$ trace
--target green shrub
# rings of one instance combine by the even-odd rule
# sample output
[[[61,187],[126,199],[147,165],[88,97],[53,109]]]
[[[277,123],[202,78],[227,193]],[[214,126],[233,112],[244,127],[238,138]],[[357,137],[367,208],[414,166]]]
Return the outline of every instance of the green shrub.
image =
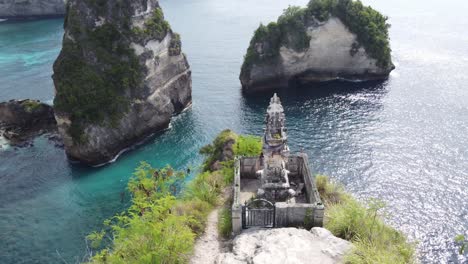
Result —
[[[241,71],[245,74],[254,63],[261,62],[267,63],[275,60],[278,56],[281,45],[285,45],[292,48],[297,51],[301,51],[309,47],[309,43],[310,39],[306,32],[304,24],[305,14],[306,14],[305,9],[295,6],[291,6],[284,10],[283,14],[279,17],[277,22],[271,22],[266,26],[260,24],[259,28],[255,31],[245,56]],[[259,43],[261,46],[261,55],[257,52],[256,47]]]
[[[132,196],[132,203],[129,209],[104,222],[105,228],[98,232],[93,232],[87,236],[90,246],[98,251],[90,260],[91,263],[187,263],[193,249],[195,238],[204,232],[208,215],[211,210],[222,202],[224,190],[232,181],[234,172],[233,168],[234,160],[228,160],[221,163],[221,169],[216,171],[206,170],[199,174],[189,183],[185,185],[186,175],[168,166],[161,169],[157,169],[144,162],[138,167],[128,183],[128,190]],[[239,151],[243,153],[255,154],[262,150],[259,146],[259,138],[247,136],[238,136],[230,130],[222,131],[210,146],[202,151],[208,159],[212,158],[216,153],[220,153],[228,141],[235,143],[235,139],[242,138]],[[231,214],[229,208],[225,208],[220,211],[218,228],[221,235],[227,238],[231,233]]]
[[[455,237],[455,241],[459,246],[459,254],[462,255],[466,253],[468,248],[468,240],[466,240],[464,235],[460,234]]]
[[[26,100],[22,102],[21,105],[23,107],[25,111],[30,113],[36,110],[37,110],[41,107],[41,103],[37,101],[31,100]]]
[[[128,189],[132,195],[132,204],[126,212],[117,215],[104,222],[108,229],[98,232],[94,232],[86,237],[91,241],[91,247],[99,248],[104,237],[113,238],[108,243],[106,248],[100,250],[91,258],[90,263],[187,263],[194,243],[195,234],[190,227],[193,216],[188,214],[176,214],[173,209],[178,204],[174,195],[177,191],[177,187],[186,176],[181,172],[175,172],[170,166],[160,170],[152,168],[148,163],[142,163],[136,170],[128,185]]]
[[[222,208],[220,212],[219,211],[218,228],[219,234],[224,238],[228,238],[231,236],[232,230],[232,216],[231,211],[227,208]]]
[[[174,209],[176,215],[184,215],[189,217],[188,225],[194,233],[197,236],[201,235],[205,230],[208,213],[212,210],[213,206],[210,204],[197,198],[192,199],[185,199],[178,201]]]
[[[262,144],[261,137],[249,135],[241,135],[239,136],[238,136],[237,140],[234,146],[234,151],[235,155],[242,156],[250,157],[259,156],[262,151]]]
[[[164,19],[164,15],[162,9],[158,7],[154,9],[152,16],[144,23],[144,28],[133,28],[132,31],[136,37],[145,42],[145,40],[152,39],[162,40],[167,34],[170,30],[170,26],[168,22]]]
[[[212,144],[208,144],[200,149],[199,153],[205,156],[205,160],[203,164],[203,171],[209,171],[211,166],[215,161],[220,159],[224,148],[227,144],[232,143],[232,144],[236,141],[238,136],[234,132],[230,130],[224,130],[216,137]]]
[[[171,39],[169,49],[169,55],[172,56],[180,55],[181,51],[181,45],[180,35],[176,33],[174,33]]]
[[[351,196],[345,192],[342,187],[330,182],[325,176],[316,176],[316,184],[322,198],[326,206],[325,213],[326,220],[324,226],[336,236],[351,241],[355,246],[352,252],[345,257],[346,263],[414,263],[414,245],[407,242],[406,238],[402,233],[387,225],[381,219],[384,206],[383,202],[373,199],[365,207]]]
[[[218,201],[218,197],[221,191],[220,185],[214,186],[207,182],[202,180],[198,180],[198,177],[188,186],[185,195],[188,200],[197,198],[204,202],[205,202],[211,205],[217,205]],[[209,172],[204,173],[200,175],[206,174],[211,177],[213,173]]]

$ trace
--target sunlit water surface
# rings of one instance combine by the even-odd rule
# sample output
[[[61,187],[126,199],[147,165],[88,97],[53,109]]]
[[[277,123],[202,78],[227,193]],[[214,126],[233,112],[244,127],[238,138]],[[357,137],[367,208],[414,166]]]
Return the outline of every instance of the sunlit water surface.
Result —
[[[462,0],[440,1],[366,1],[390,17],[393,58],[397,68],[384,83],[333,83],[293,90],[287,93],[279,91],[286,112],[291,150],[308,152],[314,172],[328,175],[340,182],[359,199],[374,197],[384,200],[391,215],[388,222],[419,243],[420,260],[424,263],[466,263],[467,259],[457,255],[453,237],[468,230],[468,33],[467,3]],[[115,164],[96,169],[82,167],[68,163],[63,151],[45,138],[36,139],[33,147],[19,149],[6,146],[1,138],[0,164],[0,263],[72,263],[83,259],[86,245],[84,237],[92,230],[99,229],[103,220],[120,211],[128,204],[128,196],[122,204],[119,196],[134,168],[144,159],[156,166],[170,164],[181,169],[199,164],[201,159],[196,150],[211,141],[218,132],[227,127],[241,133],[262,134],[264,112],[271,93],[247,98],[242,96],[238,79],[240,64],[253,31],[259,23],[274,20],[287,5],[305,5],[306,0],[271,1],[263,0],[160,0],[166,14],[174,30],[181,33],[184,49],[193,70],[193,108],[173,120],[171,129],[154,138],[148,143],[120,157]],[[53,100],[52,64],[60,49],[62,32],[62,19],[16,23],[0,22],[0,101],[15,98],[35,98],[48,101]]]

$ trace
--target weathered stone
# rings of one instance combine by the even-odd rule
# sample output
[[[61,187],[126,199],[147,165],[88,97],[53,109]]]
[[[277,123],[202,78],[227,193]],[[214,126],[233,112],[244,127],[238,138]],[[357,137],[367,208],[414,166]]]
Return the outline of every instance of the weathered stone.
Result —
[[[371,57],[362,46],[357,45],[357,38],[337,17],[330,17],[327,21],[320,23],[312,23],[306,27],[306,32],[310,39],[308,48],[300,52],[296,51],[292,48],[282,45],[279,50],[279,54],[277,58],[266,63],[255,63],[247,69],[243,69],[240,78],[244,92],[253,92],[272,89],[280,87],[286,87],[291,82],[301,83],[329,81],[338,79],[359,80],[366,80],[385,79],[394,68],[393,63],[387,67],[380,67],[375,59]],[[260,57],[262,56],[262,49],[256,49]],[[262,47],[266,43],[256,43]]]
[[[217,259],[216,263],[221,264],[235,264],[240,263],[263,264],[301,264],[320,263],[324,264],[339,263],[343,263],[343,257],[352,247],[352,243],[333,236],[327,229],[315,227],[309,232],[303,229],[290,228],[272,229],[254,230],[244,231],[241,235],[237,236],[233,242],[233,249],[232,253],[221,254]]]
[[[0,18],[10,18],[17,19],[21,18],[42,17],[46,17],[63,16],[65,13],[65,4],[66,0],[0,0]]]

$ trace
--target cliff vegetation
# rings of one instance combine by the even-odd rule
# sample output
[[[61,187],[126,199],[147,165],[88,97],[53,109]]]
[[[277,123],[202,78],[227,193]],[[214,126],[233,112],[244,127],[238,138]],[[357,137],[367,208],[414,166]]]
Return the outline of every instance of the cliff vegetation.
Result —
[[[315,182],[326,207],[325,214],[325,228],[329,230],[336,236],[351,241],[354,246],[353,251],[345,257],[346,263],[354,264],[371,263],[389,264],[400,263],[415,263],[415,245],[407,241],[405,235],[386,224],[382,220],[385,216],[384,203],[378,200],[372,199],[366,205],[359,202],[345,191],[340,185],[332,182],[325,176],[318,175]]]
[[[131,1],[119,1],[114,4],[101,0],[86,0],[82,5],[88,5],[88,9],[93,10],[96,17],[105,17],[107,21],[103,24],[95,27],[86,26],[85,19],[79,8],[69,8],[64,25],[67,32],[64,38],[61,54],[54,65],[54,78],[57,92],[54,102],[55,111],[67,113],[72,123],[69,132],[75,143],[82,143],[87,141],[82,131],[86,124],[97,124],[103,126],[115,126],[118,121],[128,110],[131,102],[129,96],[136,93],[141,86],[144,71],[134,50],[130,48],[130,42],[144,43],[151,39],[162,40],[170,30],[169,24],[164,18],[161,8],[155,8],[151,17],[145,21],[143,28],[132,27],[130,20]],[[180,37],[178,43],[176,40],[174,54],[180,54]]]
[[[90,246],[96,251],[91,253],[90,263],[188,263],[194,244],[195,238],[203,233],[209,212],[223,201],[222,194],[224,189],[233,182],[233,162],[232,158],[225,160],[219,170],[212,171],[204,169],[192,180],[186,185],[187,173],[183,171],[177,171],[169,166],[161,169],[153,168],[150,164],[143,162],[136,170],[129,182],[127,188],[132,197],[132,204],[125,212],[118,214],[104,222],[104,228],[100,231],[91,233],[87,237]],[[209,147],[205,147],[203,152],[206,156],[205,164],[223,156],[223,151],[231,142],[236,141],[233,155],[259,155],[260,138],[248,136],[239,136],[229,130],[224,130]],[[230,232],[230,226],[225,225],[223,232]],[[230,221],[230,216],[225,213],[220,215],[228,218],[224,221]]]
[[[136,170],[129,182],[127,188],[132,197],[131,206],[125,211],[105,221],[101,231],[91,233],[87,238],[92,249],[90,263],[188,263],[194,246],[195,239],[204,232],[208,214],[217,206],[222,207],[219,217],[218,228],[221,235],[228,238],[231,234],[231,226],[230,197],[226,200],[223,194],[225,189],[232,184],[234,175],[233,160],[234,155],[253,156],[260,154],[262,146],[260,137],[238,135],[228,129],[219,134],[213,143],[202,148],[200,152],[206,156],[202,170],[190,182],[186,183],[188,175],[185,171],[177,171],[169,166],[161,169],[153,168],[150,164],[143,162]],[[316,176],[316,183],[321,196],[326,206],[326,216],[325,227],[338,237],[351,241],[355,249],[346,256],[347,263],[414,263],[414,245],[408,242],[402,233],[387,225],[382,221],[383,203],[373,199],[367,206],[360,203],[350,195],[346,193],[342,187],[329,181],[326,176]],[[220,169],[212,170],[212,164],[221,161]]]
[[[387,22],[388,18],[369,6],[364,6],[360,0],[311,0],[306,8],[291,6],[286,9],[276,22],[271,22],[266,26],[261,24],[254,34],[246,53],[242,67],[242,72],[247,72],[254,63],[264,63],[276,59],[279,54],[279,48],[284,45],[299,52],[308,48],[310,39],[307,35],[306,30],[308,26],[318,22],[324,22],[333,16],[339,18],[347,27],[352,33],[356,34],[359,45],[362,45],[366,51],[372,58],[376,59],[378,65],[384,68],[388,67],[392,64],[388,30],[390,26]],[[257,44],[263,42],[262,55],[259,54]]]

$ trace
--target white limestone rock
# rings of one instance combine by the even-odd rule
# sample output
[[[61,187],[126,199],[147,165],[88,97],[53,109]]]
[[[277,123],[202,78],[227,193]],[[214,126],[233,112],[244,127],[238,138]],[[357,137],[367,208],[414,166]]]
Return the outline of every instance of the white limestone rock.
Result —
[[[394,68],[393,64],[383,67],[379,66],[376,60],[370,56],[358,41],[357,36],[346,27],[339,18],[331,16],[329,19],[323,22],[316,22],[306,26],[306,33],[310,38],[309,47],[302,52],[298,52],[291,48],[286,47],[284,44],[280,46],[278,58],[264,63],[255,63],[249,67],[243,67],[240,78],[244,92],[254,92],[288,86],[288,82],[295,81],[302,83],[313,82],[320,82],[338,79],[357,80],[370,80],[385,79]],[[256,51],[260,56],[264,56],[263,54],[266,46],[270,46],[271,43],[261,43],[255,43]]]
[[[216,261],[217,264],[236,264],[240,263],[263,264],[302,264],[319,263],[323,264],[342,263],[343,257],[352,247],[352,243],[336,237],[324,228],[314,227],[310,232],[303,229],[290,228],[272,229],[249,230],[236,237],[234,241],[233,252],[221,254]]]

